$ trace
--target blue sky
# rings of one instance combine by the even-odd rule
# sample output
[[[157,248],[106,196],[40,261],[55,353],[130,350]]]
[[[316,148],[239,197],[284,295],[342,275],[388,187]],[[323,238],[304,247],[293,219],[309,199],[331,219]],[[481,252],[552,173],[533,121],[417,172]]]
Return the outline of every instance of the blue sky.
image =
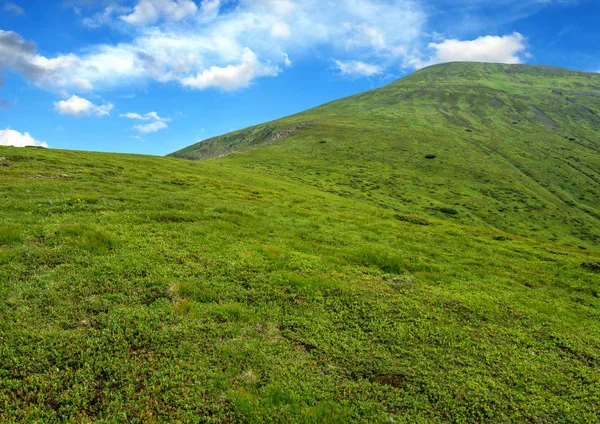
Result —
[[[600,0],[443,0],[431,1],[407,0],[0,0],[0,144],[41,144],[53,148],[138,153],[163,155],[206,138],[297,112],[332,100],[386,84],[427,65],[454,60],[546,64],[593,72],[600,72]]]

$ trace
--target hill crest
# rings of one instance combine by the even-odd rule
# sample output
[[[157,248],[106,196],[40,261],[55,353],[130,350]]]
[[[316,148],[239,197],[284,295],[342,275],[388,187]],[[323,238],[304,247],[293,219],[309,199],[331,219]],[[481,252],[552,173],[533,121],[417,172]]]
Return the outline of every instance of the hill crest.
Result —
[[[297,179],[342,195],[366,199],[402,212],[416,212],[435,217],[441,208],[451,208],[461,212],[451,217],[466,223],[477,222],[508,231],[578,244],[588,248],[600,242],[600,75],[540,65],[515,65],[455,62],[425,68],[380,88],[328,103],[294,115],[203,141],[171,154],[174,158],[205,159],[227,156],[227,160]]]

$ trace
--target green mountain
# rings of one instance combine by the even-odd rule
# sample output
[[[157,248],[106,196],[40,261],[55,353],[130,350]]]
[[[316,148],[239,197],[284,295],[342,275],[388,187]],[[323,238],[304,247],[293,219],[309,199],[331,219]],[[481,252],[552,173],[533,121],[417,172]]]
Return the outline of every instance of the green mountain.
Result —
[[[200,143],[175,155],[194,158],[225,157],[200,161],[155,157],[0,146],[0,422],[172,422],[243,423],[599,422],[600,416],[600,254],[598,244],[598,111],[599,76],[544,67],[452,64],[425,69],[386,87],[316,108],[298,115]]]
[[[460,63],[450,63],[426,68],[381,88],[327,104],[296,115],[201,142],[170,155],[179,158],[198,159],[227,156],[227,162],[303,182],[329,192],[364,200],[405,213],[414,213],[441,218],[450,211],[452,219],[467,224],[482,225],[520,235],[597,248],[600,236],[600,75],[542,66]]]

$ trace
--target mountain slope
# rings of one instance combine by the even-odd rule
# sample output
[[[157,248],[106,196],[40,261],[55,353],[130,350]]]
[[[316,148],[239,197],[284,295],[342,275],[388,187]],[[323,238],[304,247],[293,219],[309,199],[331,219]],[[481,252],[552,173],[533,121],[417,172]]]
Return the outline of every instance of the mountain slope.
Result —
[[[600,75],[541,66],[461,63],[451,63],[426,68],[382,88],[330,103],[296,115],[198,143],[170,156],[197,160],[227,155],[225,162],[300,181],[337,194],[365,200],[405,213],[415,213],[437,218],[447,218],[467,224],[484,225],[516,234],[561,242],[592,249],[598,249],[600,238]]]
[[[355,197],[344,197],[226,160],[191,161],[143,156],[0,147],[0,422],[247,422],[251,423],[580,422],[599,422],[600,409],[600,254],[531,238],[514,237],[488,228],[398,212]]]
[[[298,115],[221,137],[188,149],[184,156],[222,158],[199,161],[144,156],[0,147],[0,422],[175,422],[242,423],[595,422],[600,421],[600,255],[598,251],[598,199],[597,76],[545,67],[452,64],[425,69],[386,87],[316,108]]]

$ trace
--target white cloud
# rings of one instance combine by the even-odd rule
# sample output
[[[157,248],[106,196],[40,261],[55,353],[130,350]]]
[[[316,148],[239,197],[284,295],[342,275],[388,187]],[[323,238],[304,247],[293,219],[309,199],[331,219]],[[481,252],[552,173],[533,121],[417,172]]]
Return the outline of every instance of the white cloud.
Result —
[[[348,35],[346,41],[346,45],[349,49],[364,48],[373,48],[376,50],[386,50],[388,46],[386,39],[386,34],[381,30],[379,28],[364,24],[355,25],[345,24],[344,29]]]
[[[44,142],[42,142],[35,139],[27,132],[23,133],[8,128],[4,130],[0,130],[0,146],[13,146],[17,147],[34,146],[44,147],[46,148],[49,146]]]
[[[135,125],[134,128],[135,129],[144,134],[153,133],[158,131],[162,129],[168,128],[168,126],[165,122],[161,121],[156,121],[151,123],[140,125]]]
[[[211,13],[218,12],[218,11],[221,6],[221,0],[202,0],[201,5],[201,10],[205,13]]]
[[[237,65],[230,65],[226,67],[212,67],[192,77],[185,78],[180,82],[185,86],[201,89],[212,87],[218,87],[228,91],[237,89],[248,86],[253,79],[263,76],[276,76],[279,72],[279,68],[260,62],[257,57],[250,49],[246,49],[241,58],[241,63]]]
[[[463,41],[455,39],[448,39],[438,43],[430,43],[428,47],[434,51],[433,57],[428,60],[423,62],[415,61],[416,67],[421,67],[437,63],[456,61],[489,62],[516,64],[517,63],[522,63],[522,55],[526,48],[525,41],[525,37],[516,32],[510,35],[500,36],[489,36],[480,37],[474,40]]]
[[[199,90],[215,88],[229,91],[246,87],[258,78],[277,76],[283,68],[291,65],[289,55],[298,60],[323,51],[339,60],[334,63],[342,76],[373,76],[397,66],[416,68],[447,61],[479,61],[519,63],[526,57],[525,37],[518,33],[502,36],[489,35],[472,40],[444,39],[440,34],[423,50],[427,15],[422,7],[414,0],[341,0],[334,2],[315,0],[239,0],[235,6],[224,0],[204,0],[197,4],[190,0],[138,0],[134,10],[112,5],[85,21],[90,26],[126,21],[136,26],[125,29],[130,37],[118,43],[93,45],[82,51],[46,57],[38,53],[35,45],[25,40],[17,33],[0,30],[0,67],[9,67],[22,75],[34,84],[47,89],[77,92],[126,86],[151,80],[163,83],[175,82],[183,86]]]
[[[7,2],[2,6],[3,10],[15,16],[21,16],[25,15],[25,11],[23,8],[16,4],[11,2]]]
[[[335,65],[342,75],[349,76],[372,76],[377,75],[382,73],[382,68],[378,66],[359,61],[344,61],[336,60]]]
[[[136,120],[140,120],[147,121],[151,120],[156,121],[162,121],[167,122],[171,120],[168,118],[161,118],[154,110],[143,115],[136,113],[131,112],[123,114],[120,114],[119,117],[131,119]]]
[[[146,124],[139,124],[134,126],[133,128],[144,134],[157,132],[162,129],[168,128],[167,122],[172,120],[168,118],[163,118],[159,116],[156,112],[152,111],[143,115],[136,113],[131,112],[119,115],[120,117],[135,120],[146,121],[150,122]]]
[[[321,49],[341,60],[368,61],[380,65],[393,65],[401,62],[402,54],[422,37],[426,15],[414,0],[341,0],[334,2],[315,0],[239,0],[233,8],[231,1],[205,0],[197,5],[189,0],[139,0],[134,9],[125,12],[113,5],[83,21],[90,27],[110,23],[116,25],[128,35],[122,42],[88,46],[82,51],[50,56],[39,55],[34,45],[12,31],[0,31],[0,67],[10,67],[36,85],[53,90],[68,89],[72,91],[112,88],[150,80],[162,82],[175,82],[199,89],[214,87],[228,90],[244,87],[257,78],[277,75],[279,67],[289,66],[289,55],[300,59]],[[123,28],[123,19],[137,25]],[[185,18],[185,23],[175,23]],[[251,60],[248,52],[254,55]]]
[[[204,19],[213,19],[218,16],[219,10],[221,6],[221,0],[203,0],[201,4],[201,14]]]
[[[104,25],[108,25],[112,23],[115,16],[125,13],[131,9],[128,8],[112,4],[111,4],[102,12],[96,13],[90,17],[84,18],[82,21],[83,25],[93,29]]]
[[[92,89],[89,81],[82,77],[81,59],[73,54],[62,55],[50,59],[36,53],[36,48],[34,44],[26,41],[19,35],[13,32],[0,30],[0,68],[7,67],[11,68],[38,86],[62,87],[69,86],[81,90]]]
[[[97,106],[88,100],[75,95],[72,95],[69,99],[60,101],[54,103],[55,110],[62,114],[74,115],[79,117],[84,116],[96,115],[97,116],[107,116],[113,108],[112,104],[108,104]]]
[[[127,23],[137,25],[152,24],[163,18],[168,21],[179,21],[190,15],[194,14],[197,10],[196,4],[190,0],[140,0],[131,14],[121,16],[120,18]]]
[[[139,114],[130,112],[125,114],[120,114],[119,117],[131,119],[144,120],[148,120],[148,118]]]
[[[286,38],[290,37],[292,33],[290,28],[286,23],[280,22],[275,22],[272,27],[271,30],[271,36],[278,38]]]

